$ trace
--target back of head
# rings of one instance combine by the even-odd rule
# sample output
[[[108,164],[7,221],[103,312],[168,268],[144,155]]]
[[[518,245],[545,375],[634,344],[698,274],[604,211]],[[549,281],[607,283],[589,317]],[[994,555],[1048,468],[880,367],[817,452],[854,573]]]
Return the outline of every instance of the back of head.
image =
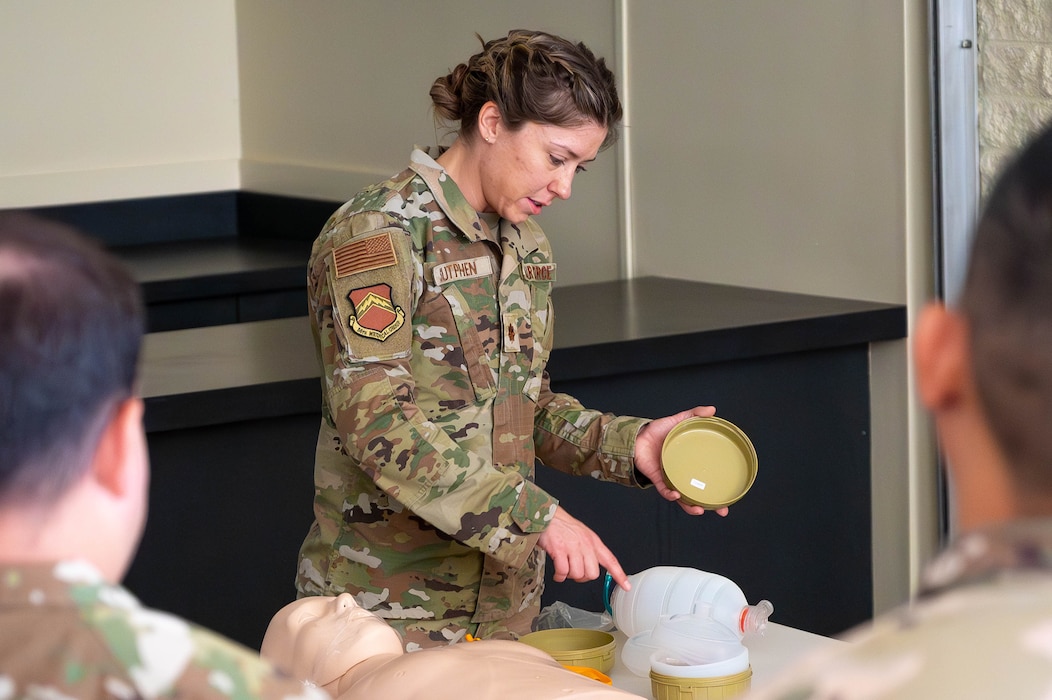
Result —
[[[575,43],[555,35],[537,31],[513,30],[505,37],[484,42],[482,50],[433,83],[430,93],[437,116],[448,121],[460,123],[460,136],[470,141],[476,132],[478,115],[485,102],[492,101],[497,105],[506,124],[513,131],[527,122],[566,127],[592,122],[607,128],[608,132],[602,146],[607,147],[615,141],[622,111],[613,72],[582,43]]]
[[[1052,129],[1046,129],[1030,143],[1002,174],[984,209],[973,242],[968,272],[960,306],[968,319],[971,336],[973,369],[982,407],[1020,487],[1052,495],[1052,376]]]
[[[21,213],[0,213],[0,503],[44,503],[63,493],[86,467],[99,433],[118,403],[133,393],[144,322],[141,295],[138,285],[121,265],[94,242],[61,225]]]

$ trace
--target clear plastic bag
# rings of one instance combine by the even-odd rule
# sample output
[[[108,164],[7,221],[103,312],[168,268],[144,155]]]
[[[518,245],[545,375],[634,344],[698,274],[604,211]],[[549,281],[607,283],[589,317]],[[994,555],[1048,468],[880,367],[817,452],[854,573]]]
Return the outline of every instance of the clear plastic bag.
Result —
[[[605,612],[592,612],[572,607],[562,602],[556,602],[542,609],[532,626],[532,631],[569,628],[608,631],[614,628],[612,616]]]

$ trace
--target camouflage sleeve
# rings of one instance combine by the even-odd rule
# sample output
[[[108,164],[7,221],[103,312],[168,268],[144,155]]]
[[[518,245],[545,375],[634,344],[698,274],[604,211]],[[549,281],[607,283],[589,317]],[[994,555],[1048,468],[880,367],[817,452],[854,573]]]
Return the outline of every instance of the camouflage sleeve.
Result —
[[[195,651],[193,660],[188,664],[177,687],[171,689],[173,697],[218,698],[233,698],[271,700],[329,700],[329,695],[322,689],[287,676],[255,653],[209,631],[195,626],[190,629]]]
[[[342,442],[341,449],[380,489],[426,521],[457,540],[511,565],[522,565],[551,516],[553,499],[513,470],[501,470],[471,451],[465,450],[415,403],[416,385],[410,361],[413,341],[412,314],[423,289],[422,264],[408,230],[372,211],[345,224],[345,230],[323,238],[325,242],[312,253],[309,282],[315,336],[321,356],[329,419]]]
[[[119,585],[107,583],[95,567],[84,560],[69,560],[5,569],[5,621],[0,643],[5,662],[11,661],[0,672],[0,697],[60,700],[78,698],[193,698],[203,700],[281,700],[328,700],[328,695],[319,688],[309,687],[276,669],[254,650],[168,612],[144,607],[131,592]],[[11,658],[11,641],[23,645]],[[31,606],[11,602],[27,596]]]
[[[636,472],[634,465],[635,440],[639,432],[651,420],[628,416],[618,416],[586,408],[572,396],[551,392],[546,371],[543,378],[534,430],[534,436],[538,459],[547,466],[575,475],[586,475],[601,480],[641,487],[651,486],[649,481]]]

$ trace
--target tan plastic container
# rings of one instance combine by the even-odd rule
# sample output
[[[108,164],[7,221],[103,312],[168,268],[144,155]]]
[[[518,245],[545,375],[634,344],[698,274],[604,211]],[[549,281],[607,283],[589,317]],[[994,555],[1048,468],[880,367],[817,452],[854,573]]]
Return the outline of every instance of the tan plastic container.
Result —
[[[605,674],[613,668],[615,657],[615,638],[610,633],[594,630],[565,628],[536,631],[520,637],[519,641],[549,653],[555,660],[565,666],[575,666],[595,669]]]
[[[751,667],[742,672],[725,676],[708,678],[698,677],[675,677],[651,671],[650,675],[652,692],[654,700],[728,700],[739,697],[750,689],[752,673]]]
[[[757,475],[758,461],[754,446],[746,434],[735,425],[723,419],[714,416],[690,418],[676,425],[665,438],[661,453],[663,475],[668,486],[680,493],[682,502],[713,509],[728,506],[740,500],[751,487]]]

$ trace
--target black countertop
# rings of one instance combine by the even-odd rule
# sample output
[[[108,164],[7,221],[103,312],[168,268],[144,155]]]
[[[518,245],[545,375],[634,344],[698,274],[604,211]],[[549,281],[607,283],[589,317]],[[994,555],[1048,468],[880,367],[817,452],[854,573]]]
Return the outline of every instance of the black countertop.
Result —
[[[555,289],[556,342],[548,368],[554,379],[562,380],[604,376],[631,370],[663,369],[905,338],[906,308],[900,305],[795,294],[646,276],[638,279],[562,287]],[[148,334],[143,348],[142,381],[148,431],[172,430],[244,420],[317,411],[320,406],[319,372],[306,316]]]
[[[657,277],[644,278],[555,288],[553,295],[555,310],[555,346],[548,368],[553,377],[574,379],[610,375],[632,370],[662,369],[903,338],[906,334],[906,308],[900,305],[806,295]]]
[[[189,428],[261,418],[321,411],[320,377],[307,316],[152,333],[145,337],[141,362],[141,383],[146,405],[145,423],[148,432]]]
[[[168,242],[148,245],[118,247],[113,250],[141,285],[146,304],[295,288],[305,290],[307,262],[311,245],[309,241],[239,238],[223,238]]]

